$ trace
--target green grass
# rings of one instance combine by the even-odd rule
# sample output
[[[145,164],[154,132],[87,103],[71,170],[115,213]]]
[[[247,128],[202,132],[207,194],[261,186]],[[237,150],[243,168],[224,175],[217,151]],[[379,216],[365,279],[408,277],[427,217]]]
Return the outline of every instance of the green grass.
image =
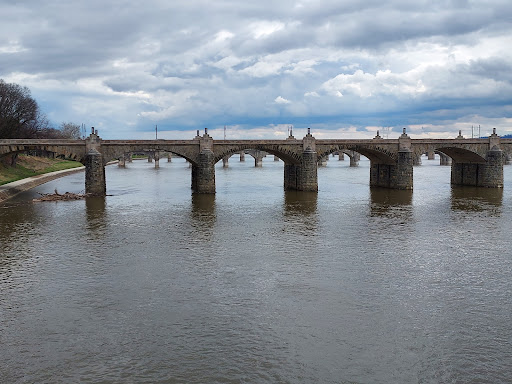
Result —
[[[19,164],[15,167],[11,167],[5,166],[0,163],[0,185],[6,184],[15,181],[34,176],[38,175],[52,172],[66,169],[70,169],[82,166],[80,162],[56,159],[52,164],[41,169],[36,170],[28,168],[22,164],[23,160],[20,158]]]

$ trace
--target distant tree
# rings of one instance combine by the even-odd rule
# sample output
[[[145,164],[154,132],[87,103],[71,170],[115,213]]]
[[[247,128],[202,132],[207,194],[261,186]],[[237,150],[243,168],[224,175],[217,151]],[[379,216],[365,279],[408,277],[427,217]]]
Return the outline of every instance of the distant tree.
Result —
[[[60,127],[62,138],[71,139],[80,139],[81,137],[81,126],[77,124],[70,122],[63,122]]]
[[[31,138],[36,136],[37,130],[37,119],[39,115],[39,108],[37,103],[31,96],[30,91],[27,87],[23,87],[14,83],[6,83],[0,78],[0,138],[6,139],[13,138]]]

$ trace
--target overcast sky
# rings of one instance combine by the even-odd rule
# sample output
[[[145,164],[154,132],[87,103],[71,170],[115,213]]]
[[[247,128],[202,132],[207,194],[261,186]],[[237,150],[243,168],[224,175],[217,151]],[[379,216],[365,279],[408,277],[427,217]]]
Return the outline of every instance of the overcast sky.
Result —
[[[510,0],[454,1],[419,0],[357,1],[333,0],[184,1],[152,0],[138,1],[0,0],[0,79],[29,87],[34,97],[56,127],[63,121],[97,127],[102,138],[154,138],[157,124],[160,138],[193,138],[196,130],[208,127],[213,138],[222,139],[225,124],[227,138],[286,138],[288,126],[294,125],[294,136],[301,138],[309,126],[316,138],[371,138],[379,128],[381,135],[396,138],[405,126],[412,137],[456,137],[460,128],[464,136],[471,137],[471,126],[481,126],[481,135],[488,135],[494,126],[500,135],[512,134],[512,4]]]

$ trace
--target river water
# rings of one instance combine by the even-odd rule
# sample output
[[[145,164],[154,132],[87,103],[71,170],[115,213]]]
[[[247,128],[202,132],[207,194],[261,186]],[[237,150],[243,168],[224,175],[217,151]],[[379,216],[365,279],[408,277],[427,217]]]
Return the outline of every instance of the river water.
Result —
[[[190,170],[184,160],[161,161],[159,170],[146,161],[134,161],[125,169],[107,166],[107,197],[70,202],[32,203],[34,197],[54,190],[76,192],[84,190],[84,174],[76,174],[42,185],[0,206],[0,383],[499,383],[512,383],[512,166],[506,166],[504,190],[450,187],[450,168],[425,159],[414,171],[414,192],[369,189],[369,160],[362,159],[357,169],[334,157],[319,172],[319,194],[283,192],[283,163],[265,157],[262,169],[232,156],[229,168],[216,167],[217,195],[209,196],[191,195]]]

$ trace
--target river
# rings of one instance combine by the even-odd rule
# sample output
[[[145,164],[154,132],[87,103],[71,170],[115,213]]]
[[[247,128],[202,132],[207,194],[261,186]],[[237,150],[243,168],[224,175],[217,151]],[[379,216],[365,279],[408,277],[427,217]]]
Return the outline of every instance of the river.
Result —
[[[318,171],[319,193],[283,192],[283,165],[267,155],[259,169],[247,155],[245,163],[232,156],[227,169],[216,165],[216,196],[190,194],[190,169],[183,159],[161,160],[159,170],[146,161],[135,161],[122,168],[107,166],[107,197],[68,202],[31,203],[38,193],[84,191],[84,173],[64,177],[24,193],[0,206],[0,383],[510,383],[512,379],[512,167],[506,165],[504,190],[450,187],[450,169],[423,157],[423,165],[414,168],[414,192],[369,189],[369,161],[363,158],[356,169],[334,157]]]

